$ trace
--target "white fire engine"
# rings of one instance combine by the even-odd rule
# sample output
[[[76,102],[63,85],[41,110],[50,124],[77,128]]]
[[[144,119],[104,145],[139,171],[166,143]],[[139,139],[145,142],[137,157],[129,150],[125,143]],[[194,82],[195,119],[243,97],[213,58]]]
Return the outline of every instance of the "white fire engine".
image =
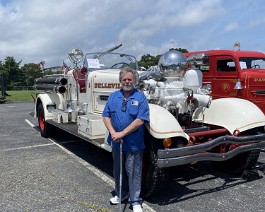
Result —
[[[210,88],[202,88],[202,71],[195,69],[189,69],[184,72],[139,71],[139,80],[138,87],[147,97],[150,109],[150,123],[145,125],[145,141],[146,145],[143,168],[143,196],[147,197],[163,188],[166,183],[168,174],[170,170],[168,167],[176,166],[205,160],[212,161],[216,168],[227,172],[240,173],[253,167],[259,157],[260,149],[265,146],[265,135],[264,131],[265,119],[263,112],[254,104],[244,99],[226,98],[212,100],[208,94]],[[119,77],[120,67],[129,66],[138,70],[137,60],[132,55],[116,53],[111,51],[90,53],[83,55],[82,51],[75,49],[68,55],[73,67],[65,65],[63,74],[51,75],[36,80],[35,89],[43,91],[38,94],[35,103],[35,115],[38,119],[41,135],[45,137],[51,136],[59,128],[71,133],[93,144],[110,152],[111,148],[106,141],[108,134],[101,115],[109,95],[114,91],[120,88]]]

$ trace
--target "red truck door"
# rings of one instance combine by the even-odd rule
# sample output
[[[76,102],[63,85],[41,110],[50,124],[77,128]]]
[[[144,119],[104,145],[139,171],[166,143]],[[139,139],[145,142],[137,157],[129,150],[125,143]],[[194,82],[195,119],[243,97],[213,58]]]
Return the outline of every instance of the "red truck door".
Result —
[[[210,56],[209,72],[204,72],[204,80],[203,78],[204,84],[207,82],[211,82],[212,92],[211,96],[212,95],[215,100],[215,98],[230,97],[237,97],[238,93],[234,88],[239,76],[239,75],[235,62],[234,58],[231,56],[223,55],[225,56]]]

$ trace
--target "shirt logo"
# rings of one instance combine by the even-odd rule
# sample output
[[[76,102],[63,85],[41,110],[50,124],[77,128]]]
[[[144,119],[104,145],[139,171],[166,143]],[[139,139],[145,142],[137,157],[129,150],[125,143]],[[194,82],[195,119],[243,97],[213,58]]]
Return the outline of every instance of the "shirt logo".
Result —
[[[138,101],[134,100],[132,100],[131,103],[131,105],[133,105],[137,106],[138,105]]]

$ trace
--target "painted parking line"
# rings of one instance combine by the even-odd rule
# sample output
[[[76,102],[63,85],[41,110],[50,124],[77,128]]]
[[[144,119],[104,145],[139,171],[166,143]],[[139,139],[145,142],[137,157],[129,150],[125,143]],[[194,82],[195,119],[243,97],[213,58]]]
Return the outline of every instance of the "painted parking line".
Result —
[[[102,180],[107,183],[110,187],[114,187],[114,180],[106,175],[94,166],[90,164],[81,158],[77,156],[73,153],[62,146],[52,139],[50,137],[48,140],[52,142],[50,145],[55,145],[57,146],[72,157],[81,164],[92,172]],[[142,204],[144,211],[149,212],[155,212],[155,210],[154,210],[150,207],[144,203]],[[32,128],[37,127],[33,125],[29,120],[25,119],[25,120]],[[68,143],[70,142],[65,142]],[[38,146],[37,144],[36,147]]]
[[[47,146],[56,145],[53,143],[48,143],[50,144],[45,144],[35,145],[23,147],[13,148],[0,150],[2,152],[10,151],[23,149],[27,149],[40,147]]]
[[[26,123],[28,123],[32,128],[36,127],[27,119],[25,119]]]
[[[102,180],[107,183],[110,187],[114,187],[114,180],[106,175],[94,166],[88,163],[84,160],[77,156],[73,153],[62,146],[51,139],[50,138],[48,139],[52,142],[68,154],[73,157],[73,158],[84,166],[96,175]],[[155,212],[155,210],[154,210],[150,207],[144,203],[142,204],[144,211],[149,212]]]

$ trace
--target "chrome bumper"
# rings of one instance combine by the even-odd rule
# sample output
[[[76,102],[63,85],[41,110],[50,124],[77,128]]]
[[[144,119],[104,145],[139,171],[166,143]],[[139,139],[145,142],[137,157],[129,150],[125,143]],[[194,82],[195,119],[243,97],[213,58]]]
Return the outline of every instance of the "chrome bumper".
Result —
[[[215,139],[211,141],[196,145],[192,146],[188,146],[179,148],[158,150],[158,162],[157,160],[158,167],[162,168],[167,167],[177,166],[200,161],[224,161],[229,159],[241,153],[242,153],[254,150],[258,150],[265,147],[265,134],[261,134],[257,135],[240,137],[228,136],[223,136]],[[242,146],[237,147],[234,149],[225,153],[217,153],[205,152],[221,144],[227,144],[225,143],[234,144],[242,144]]]

